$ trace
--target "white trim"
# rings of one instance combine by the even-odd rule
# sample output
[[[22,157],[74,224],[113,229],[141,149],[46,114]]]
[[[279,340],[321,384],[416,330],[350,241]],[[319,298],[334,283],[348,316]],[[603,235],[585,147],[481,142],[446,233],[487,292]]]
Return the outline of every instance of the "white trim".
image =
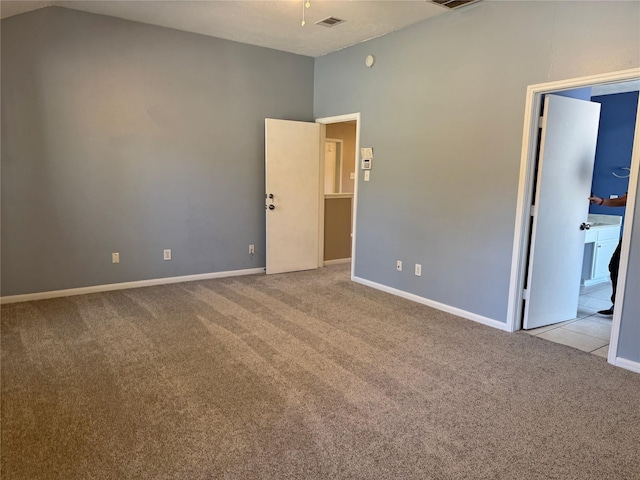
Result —
[[[510,287],[506,322],[508,331],[513,332],[521,328],[522,320],[520,310],[522,297],[520,293],[524,288],[524,279],[527,273],[522,271],[521,264],[526,251],[526,241],[529,228],[529,218],[531,214],[531,206],[527,200],[530,196],[531,187],[532,169],[528,168],[529,152],[535,150],[537,135],[538,123],[537,119],[540,108],[540,98],[533,93],[531,85],[527,90],[525,109],[525,119],[523,129],[523,139],[521,151],[521,161],[515,223],[515,230],[511,266]],[[535,125],[532,121],[536,118]]]
[[[640,373],[640,362],[636,362],[623,358],[617,357],[611,363],[616,366],[622,368],[638,373]]]
[[[606,277],[602,277],[591,279],[584,280],[580,290],[580,294],[584,294],[590,290],[586,290],[592,287],[602,287],[603,284],[610,283],[610,277],[608,276]],[[617,245],[617,241],[616,243],[615,245]]]
[[[325,266],[330,265],[342,264],[349,263],[351,262],[351,258],[341,258],[343,259],[339,259],[325,260],[324,263]]]
[[[360,148],[360,130],[361,116],[360,112],[355,112],[357,113],[345,114],[336,116],[320,118],[316,119],[316,123],[327,124],[339,123],[351,121],[356,121],[355,157],[355,171],[356,173],[354,181],[352,231],[351,273],[351,280],[355,279],[356,238],[357,213],[358,197],[358,176],[358,164]]]
[[[352,280],[357,283],[401,297],[436,309],[494,328],[505,331],[509,330],[505,323],[450,306],[413,294],[355,276]]]
[[[0,297],[0,304],[5,304],[39,300],[95,293],[118,290],[144,287],[211,279],[258,274],[264,274],[264,268],[248,269],[208,273],[174,277],[161,278],[146,280],[108,284],[85,287],[43,292]]]
[[[626,70],[528,86],[526,96],[520,171],[512,257],[506,329],[512,332],[520,329],[522,321],[520,299],[526,273],[526,252],[529,224],[528,219],[531,214],[531,207],[527,199],[531,197],[533,165],[535,161],[535,146],[537,138],[538,119],[541,94],[567,89],[633,80],[640,78],[640,67]],[[636,172],[635,179],[630,180],[629,195],[634,202],[637,179],[639,141],[637,124],[632,157],[632,170]],[[620,317],[614,315],[611,344],[617,346]],[[625,228],[622,244],[627,246],[627,254],[631,235],[631,228]],[[626,278],[627,259],[621,263],[619,278]],[[622,302],[623,283],[618,289],[618,296]],[[633,210],[633,206],[628,204],[627,211]],[[609,361],[611,362],[612,355],[610,350]]]
[[[326,126],[320,124],[320,144],[318,145],[319,153],[319,163],[320,169],[318,173],[318,247],[316,268],[321,268],[323,264],[324,254],[324,242],[325,220],[325,205],[324,194],[325,188],[324,184],[325,178],[325,161],[326,139]]]
[[[325,200],[330,199],[338,199],[353,198],[353,194],[351,193],[335,193],[331,194],[324,194]]]
[[[327,142],[333,142],[340,145],[340,154],[338,159],[339,165],[339,181],[338,190],[340,192],[336,194],[342,194],[343,184],[343,169],[344,143],[343,139],[328,138],[327,139],[325,135],[325,149]],[[329,194],[325,193],[324,192],[325,198],[328,195],[336,195],[335,193]],[[326,170],[322,179],[326,181],[327,180],[323,177],[326,176]],[[326,161],[325,166],[326,168]],[[323,193],[324,189],[323,187]]]
[[[620,334],[621,321],[626,283],[631,240],[634,228],[635,203],[638,187],[638,179],[640,175],[640,103],[639,101],[636,117],[636,121],[634,138],[632,150],[630,175],[628,187],[627,198],[632,200],[626,202],[625,215],[626,220],[622,238],[615,305],[619,306],[614,309],[611,337],[609,345],[608,358],[608,362],[617,365],[619,358],[617,357]],[[639,372],[640,370],[633,370]]]

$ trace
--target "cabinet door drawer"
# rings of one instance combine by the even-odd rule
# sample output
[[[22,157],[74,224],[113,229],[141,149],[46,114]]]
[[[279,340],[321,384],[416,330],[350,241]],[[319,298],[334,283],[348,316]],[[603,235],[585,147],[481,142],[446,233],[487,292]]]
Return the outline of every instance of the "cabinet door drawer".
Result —
[[[608,267],[613,253],[617,247],[618,243],[617,240],[607,240],[603,242],[597,242],[595,250],[593,263],[592,278],[601,278],[610,276]]]
[[[618,240],[620,233],[620,226],[613,226],[611,227],[602,227],[598,228],[598,241],[609,240]]]
[[[589,229],[591,230],[586,230],[585,235],[585,243],[595,243],[598,239],[598,234],[597,229]]]

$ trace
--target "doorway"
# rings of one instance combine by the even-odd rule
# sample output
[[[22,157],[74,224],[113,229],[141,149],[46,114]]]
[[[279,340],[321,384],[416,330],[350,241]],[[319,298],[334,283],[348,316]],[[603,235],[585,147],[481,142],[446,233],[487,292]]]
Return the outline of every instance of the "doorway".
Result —
[[[524,308],[531,295],[535,294],[534,290],[526,291],[527,279],[530,273],[529,256],[530,249],[536,250],[535,242],[531,241],[535,216],[537,212],[534,200],[536,192],[538,174],[537,153],[539,142],[538,117],[544,96],[572,89],[591,87],[612,86],[640,79],[640,68],[626,71],[530,86],[527,91],[523,136],[522,157],[518,199],[518,207],[515,232],[507,324],[510,331],[520,330],[523,326]],[[622,249],[616,307],[612,320],[610,341],[607,356],[610,363],[615,363],[624,293],[624,286],[628,262],[628,255],[632,226],[630,222],[625,226],[622,241]],[[637,187],[639,143],[637,129],[636,133],[631,164],[629,168],[628,202],[626,208],[626,218],[633,218],[634,201]],[[638,108],[635,114],[637,127],[639,112]],[[545,252],[535,252],[534,255],[544,256]]]
[[[324,196],[324,242],[323,265],[331,265],[351,262],[352,236],[353,189],[355,177],[355,148],[356,126],[355,121],[325,124],[326,132],[324,163],[325,161]]]
[[[323,171],[328,172],[333,181],[325,177],[324,208],[324,227],[323,238],[324,250],[323,265],[329,265],[343,263],[351,263],[351,280],[354,276],[357,202],[359,137],[360,113],[356,113],[330,117],[320,118],[315,121],[326,126],[326,149],[330,145],[339,150],[339,155],[334,156],[332,152],[328,152],[324,157],[325,164]],[[326,165],[333,160],[334,165]]]
[[[347,209],[349,216],[344,227],[346,231],[347,258],[340,259],[351,263],[351,280],[354,273],[357,188],[356,153],[359,149],[359,113],[317,119],[315,123],[265,118],[265,200],[266,222],[266,274],[314,269],[324,265],[325,215],[325,190],[328,184],[333,188],[352,184],[352,193],[329,193],[336,201],[348,196],[349,205]],[[340,162],[340,169],[336,164],[331,170],[333,179],[325,183],[325,170],[326,128],[334,125],[339,126],[343,124],[349,126],[355,133],[351,139],[351,168],[343,168],[347,163],[344,154]],[[345,142],[336,142],[334,137],[334,146]],[[290,232],[297,232],[293,237]]]

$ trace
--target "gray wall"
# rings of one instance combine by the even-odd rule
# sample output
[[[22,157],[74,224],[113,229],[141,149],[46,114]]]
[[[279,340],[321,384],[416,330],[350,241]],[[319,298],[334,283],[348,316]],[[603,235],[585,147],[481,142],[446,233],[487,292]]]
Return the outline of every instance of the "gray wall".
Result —
[[[47,8],[2,20],[2,296],[163,277],[263,267],[265,236],[264,205],[264,117],[313,120],[313,58],[61,8]],[[162,249],[172,248],[173,261],[162,261]],[[111,264],[111,252],[120,252],[120,265]],[[256,245],[256,255],[248,256],[248,244]]]
[[[482,2],[426,21],[392,34],[316,59],[314,113],[316,118],[361,111],[361,145],[375,148],[370,183],[363,182],[360,169],[355,275],[502,322],[506,322],[526,91],[528,85],[636,67],[640,66],[640,2]],[[640,308],[626,305],[623,330],[640,323]],[[396,258],[408,265],[422,263],[422,277],[413,276],[413,266],[400,273],[395,271]],[[640,348],[622,343],[620,353],[630,359]],[[363,63],[367,53],[376,56],[376,65],[369,70]],[[638,279],[640,262],[634,263],[630,277]],[[636,237],[634,255],[638,256],[639,243]]]

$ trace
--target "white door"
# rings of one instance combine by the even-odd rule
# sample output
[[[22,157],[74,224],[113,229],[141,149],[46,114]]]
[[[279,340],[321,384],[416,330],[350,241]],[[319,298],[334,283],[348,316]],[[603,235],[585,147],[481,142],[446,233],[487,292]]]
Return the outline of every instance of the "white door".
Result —
[[[314,123],[266,119],[265,124],[265,145],[266,215],[266,274],[314,269],[319,267],[320,238],[321,200],[323,182],[321,153],[324,149],[324,125]]]
[[[545,99],[539,158],[537,182],[527,283],[528,298],[525,302],[523,325],[526,330],[576,318],[577,314],[585,237],[585,232],[580,225],[587,222],[589,201],[601,104],[548,94]]]

